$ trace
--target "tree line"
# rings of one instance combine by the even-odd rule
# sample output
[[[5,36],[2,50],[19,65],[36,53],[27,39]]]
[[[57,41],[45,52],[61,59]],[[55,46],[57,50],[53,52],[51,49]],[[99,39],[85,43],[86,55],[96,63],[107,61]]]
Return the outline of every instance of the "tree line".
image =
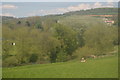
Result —
[[[69,24],[65,25],[61,23],[58,23],[58,21],[53,15],[53,18],[48,18],[34,17],[22,19],[12,20],[10,22],[6,23],[3,24],[3,44],[2,42],[3,48],[3,66],[6,67],[23,65],[30,64],[43,64],[48,63],[63,62],[75,59],[79,59],[82,57],[88,56],[91,55],[98,55],[107,54],[112,51],[114,50],[114,46],[117,45],[117,30],[118,30],[116,26],[110,26],[100,23],[98,23],[92,26],[92,25],[88,27],[86,24],[86,27],[82,25],[84,24],[73,25],[78,27],[72,27]],[[15,45],[12,45],[12,43],[15,43]]]

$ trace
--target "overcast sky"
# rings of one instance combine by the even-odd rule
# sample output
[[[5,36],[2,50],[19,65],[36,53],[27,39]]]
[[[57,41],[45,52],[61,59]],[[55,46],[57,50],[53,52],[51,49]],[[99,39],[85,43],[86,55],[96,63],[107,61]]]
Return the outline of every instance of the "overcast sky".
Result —
[[[120,0],[88,0],[90,1],[86,0],[0,0],[3,2],[118,2]]]
[[[48,3],[47,0],[44,0],[47,2],[40,2],[42,1],[36,2],[31,2],[34,0],[29,0],[29,2],[26,1],[26,2],[17,2],[17,0],[11,0],[13,1],[7,0],[2,0],[2,5],[0,5],[1,10],[2,8],[2,13],[0,15],[5,16],[23,17],[32,16],[41,16],[51,14],[60,14],[71,11],[85,10],[93,8],[108,7],[117,7],[118,5],[117,0],[106,0],[106,2],[98,2],[103,0],[97,0],[97,2],[82,2],[82,0],[81,1],[80,3],[80,0],[76,0],[73,2],[67,2],[69,0],[63,0],[66,1],[66,2],[56,2],[53,0],[51,0],[51,3],[50,0],[49,1]],[[74,0],[70,0],[72,1]]]

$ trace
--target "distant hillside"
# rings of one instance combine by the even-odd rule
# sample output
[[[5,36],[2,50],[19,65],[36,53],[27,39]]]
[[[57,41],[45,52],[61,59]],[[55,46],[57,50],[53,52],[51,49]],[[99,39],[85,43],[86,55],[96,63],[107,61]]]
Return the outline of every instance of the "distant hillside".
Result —
[[[86,15],[93,16],[100,15],[98,16],[102,16],[106,17],[104,15],[112,16],[113,19],[113,15],[117,15],[118,11],[118,8],[98,8],[94,9],[84,10],[79,11],[69,12],[62,14],[51,15],[41,16],[26,17],[22,18],[18,18],[3,16],[2,19],[3,23],[11,23],[15,24],[20,21],[21,21],[21,24],[24,25],[25,25],[27,21],[28,22],[33,25],[30,26],[35,25],[38,23],[40,23],[41,24],[44,20],[44,22],[48,20],[50,20],[47,22],[51,21],[55,22],[55,21],[64,19],[66,17],[75,16],[73,15],[77,16]],[[115,16],[115,20],[113,21],[117,20],[117,16]]]
[[[68,12],[63,14],[49,15],[44,16],[43,18],[47,18],[50,17],[48,18],[54,17],[54,19],[57,19],[59,16],[59,18],[72,15],[117,15],[118,11],[118,8],[94,8],[96,9],[82,10],[78,11]],[[8,20],[15,19],[14,17],[2,16],[2,20],[4,21]],[[20,18],[23,19],[25,18]]]
[[[118,12],[118,8],[94,8],[96,9],[83,10],[72,12],[65,13],[64,15],[116,15]]]
[[[14,17],[2,16],[2,21],[10,20],[14,19]]]

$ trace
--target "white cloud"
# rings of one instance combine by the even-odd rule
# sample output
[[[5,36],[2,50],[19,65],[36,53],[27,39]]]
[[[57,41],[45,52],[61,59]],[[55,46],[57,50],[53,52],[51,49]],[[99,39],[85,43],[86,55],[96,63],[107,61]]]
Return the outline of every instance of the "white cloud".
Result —
[[[107,4],[112,6],[114,2],[119,2],[120,0],[106,0]]]
[[[66,9],[69,11],[75,11],[88,9],[90,8],[90,4],[80,4],[76,6],[71,6]]]
[[[102,4],[100,2],[96,2],[93,6],[93,8],[98,8],[102,7]]]
[[[114,3],[109,3],[111,4],[107,3],[107,5],[103,5],[99,2],[97,2],[90,8],[103,8],[112,7],[110,8],[114,7],[113,4]]]
[[[6,5],[1,5],[0,8],[5,9],[16,9],[17,7],[17,6],[9,4],[4,4]]]
[[[3,13],[5,14],[0,14],[0,16],[4,16],[15,17],[13,14],[7,13]]]
[[[117,0],[115,0],[105,0],[108,2],[113,2]]]

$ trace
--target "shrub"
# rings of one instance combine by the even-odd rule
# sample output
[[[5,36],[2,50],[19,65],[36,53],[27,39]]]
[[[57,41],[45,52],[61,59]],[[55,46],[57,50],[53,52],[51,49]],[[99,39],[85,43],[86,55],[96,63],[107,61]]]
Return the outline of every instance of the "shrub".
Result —
[[[59,62],[63,62],[67,61],[67,53],[66,53],[62,51],[61,51],[57,54],[57,58],[56,61]]]
[[[78,59],[82,58],[83,57],[93,55],[97,53],[97,51],[95,49],[85,46],[81,48],[79,48],[73,53],[73,57],[77,58]]]
[[[3,62],[3,66],[7,67],[16,66],[18,65],[18,61],[15,56],[13,56],[6,58]]]
[[[38,55],[36,54],[32,54],[30,57],[30,62],[34,62],[33,63],[37,61],[38,57]]]

